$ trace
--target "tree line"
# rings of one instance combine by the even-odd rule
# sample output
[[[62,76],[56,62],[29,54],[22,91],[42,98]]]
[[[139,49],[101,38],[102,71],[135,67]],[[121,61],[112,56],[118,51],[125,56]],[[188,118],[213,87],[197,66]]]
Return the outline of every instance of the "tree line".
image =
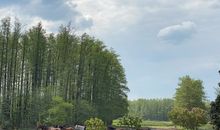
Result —
[[[139,100],[129,101],[129,113],[127,114],[134,116],[140,117],[145,120],[152,120],[167,121],[169,120],[168,116],[168,112],[172,109],[174,101],[171,99],[137,99]]]
[[[72,30],[70,25],[66,26],[60,26],[58,34],[48,34],[44,28],[43,30],[41,23],[28,30],[22,30],[21,25],[16,19],[13,25],[10,18],[5,18],[1,20],[0,31],[0,125],[5,128],[10,129],[13,127],[21,128],[22,127],[31,127],[35,126],[37,122],[43,122],[50,117],[47,112],[51,107],[52,97],[57,96],[62,97],[64,101],[72,104],[73,106],[65,123],[79,123],[84,121],[90,117],[98,117],[108,123],[113,119],[120,117],[126,113],[128,105],[127,98],[128,87],[126,85],[126,80],[124,70],[120,62],[119,56],[111,49],[107,48],[102,41],[96,39],[86,34],[79,36],[75,35]]]

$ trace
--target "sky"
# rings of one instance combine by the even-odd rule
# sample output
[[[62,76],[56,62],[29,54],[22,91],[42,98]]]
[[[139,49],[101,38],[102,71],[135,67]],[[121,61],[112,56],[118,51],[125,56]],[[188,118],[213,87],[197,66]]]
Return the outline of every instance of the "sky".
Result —
[[[9,16],[12,18],[18,18],[23,25],[23,29],[27,29],[41,21],[48,33],[52,32],[56,33],[60,24],[68,24],[70,21],[78,34],[85,32],[103,41],[109,48],[113,48],[120,57],[121,62],[125,70],[127,80],[130,91],[128,94],[128,99],[132,100],[140,98],[173,98],[179,81],[180,77],[187,75],[195,79],[199,79],[203,81],[204,89],[208,100],[214,100],[216,96],[215,89],[220,81],[220,75],[217,73],[220,68],[220,0],[0,0],[0,19]]]

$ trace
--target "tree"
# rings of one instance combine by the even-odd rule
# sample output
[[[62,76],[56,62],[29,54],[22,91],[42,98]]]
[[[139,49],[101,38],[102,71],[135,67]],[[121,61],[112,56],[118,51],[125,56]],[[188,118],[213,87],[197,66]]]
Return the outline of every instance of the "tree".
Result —
[[[12,128],[12,124],[11,107],[11,97],[10,95],[12,91],[11,90],[11,84],[12,76],[10,76],[11,72],[10,64],[9,53],[11,49],[10,48],[10,43],[11,27],[10,18],[6,18],[2,20],[1,30],[2,34],[2,52],[3,54],[1,66],[3,72],[1,72],[2,74],[1,73],[3,79],[1,79],[2,84],[1,82],[0,84],[2,88],[2,95],[3,93],[2,102],[2,115],[3,119],[2,119],[4,127],[3,125],[3,127],[8,129]]]
[[[220,128],[220,95],[219,91],[220,93],[219,89],[220,91],[219,87],[217,90],[218,90],[216,99],[214,100],[216,101],[211,102],[210,106],[211,104],[210,115],[211,123],[214,127],[216,130],[219,130]],[[220,83],[218,83],[218,84],[220,88]],[[220,71],[219,72],[220,74]]]
[[[220,113],[220,95],[218,95],[216,99],[214,100],[216,101],[211,102],[211,106],[210,113],[211,123],[214,127],[216,130],[219,130],[220,128],[220,115],[219,117]]]
[[[208,123],[207,122],[207,113],[205,110],[205,104],[204,102],[205,98],[205,94],[203,90],[202,81],[200,80],[195,80],[189,77],[189,76],[185,76],[181,78],[180,77],[180,81],[179,86],[176,91],[174,103],[174,107],[169,113],[169,117],[172,122],[177,125],[179,125],[188,129],[192,129],[193,130],[197,129],[199,125]]]
[[[203,85],[201,80],[195,80],[189,77],[190,76],[185,76],[181,78],[180,79],[180,83],[177,85],[179,86],[176,90],[174,105],[180,107],[186,108],[190,110],[195,107],[202,108],[204,109],[205,107],[205,102],[204,104],[205,98],[205,93],[203,89],[204,89]]]

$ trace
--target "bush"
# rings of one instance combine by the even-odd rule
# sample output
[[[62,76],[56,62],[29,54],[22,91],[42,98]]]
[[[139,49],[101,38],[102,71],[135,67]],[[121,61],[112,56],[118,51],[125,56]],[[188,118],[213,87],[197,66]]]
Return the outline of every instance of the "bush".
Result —
[[[202,124],[206,124],[207,122],[207,115],[206,111],[200,108],[192,108],[192,110],[189,110],[185,108],[175,107],[177,108],[175,108],[170,112],[169,113],[169,117],[172,122],[176,125],[182,126],[183,127],[187,129],[196,129]]]
[[[70,103],[65,102],[63,99],[63,98],[56,96],[58,97],[53,97],[52,100],[52,105],[50,109],[48,109],[48,117],[45,118],[43,122],[44,123],[48,125],[60,124],[64,124],[69,117],[70,119],[69,113],[70,115],[71,110],[73,109],[73,105]]]
[[[103,121],[101,119],[95,118],[91,118],[88,120],[86,120],[84,124],[85,124],[87,130],[105,130],[105,126]]]
[[[124,126],[131,128],[135,128],[137,130],[141,128],[142,119],[138,117],[132,116],[123,116],[123,117],[119,119],[119,125]]]

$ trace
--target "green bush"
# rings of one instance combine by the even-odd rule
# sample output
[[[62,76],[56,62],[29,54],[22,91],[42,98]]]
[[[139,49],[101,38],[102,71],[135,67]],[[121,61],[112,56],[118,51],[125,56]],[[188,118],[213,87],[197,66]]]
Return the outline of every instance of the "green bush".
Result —
[[[57,96],[52,98],[52,104],[50,109],[48,109],[48,117],[46,117],[43,121],[43,123],[50,125],[57,124],[64,124],[69,117],[69,115],[72,109],[73,109],[73,105],[70,103],[65,102],[63,99],[63,98]]]
[[[135,128],[137,130],[141,128],[142,119],[138,117],[132,116],[123,116],[123,117],[119,119],[119,125],[122,126],[128,127],[131,128]]]
[[[178,107],[174,108],[170,113],[169,111],[169,117],[172,122],[176,125],[182,126],[183,127],[187,129],[193,129],[191,130],[197,129],[200,125],[208,123],[207,122],[207,112],[204,110],[200,108],[192,108],[192,110],[189,110],[185,108]]]
[[[86,120],[84,124],[85,124],[87,130],[105,130],[105,126],[103,121],[101,119],[95,118],[91,118],[88,120]]]

